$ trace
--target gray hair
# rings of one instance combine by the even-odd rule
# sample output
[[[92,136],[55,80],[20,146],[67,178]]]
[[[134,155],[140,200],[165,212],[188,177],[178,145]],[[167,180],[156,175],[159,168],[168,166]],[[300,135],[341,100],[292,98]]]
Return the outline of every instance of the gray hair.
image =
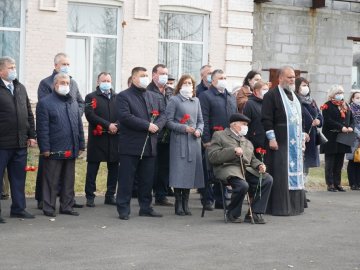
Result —
[[[214,77],[218,74],[224,74],[224,71],[221,69],[217,69],[213,71],[211,75],[211,78],[214,79]]]
[[[61,73],[56,74],[54,78],[54,82],[53,80],[54,85],[61,79],[66,79],[70,81],[70,76],[65,73],[63,73],[59,72]]]
[[[327,94],[328,100],[329,100],[333,99],[336,94],[340,93],[344,93],[344,90],[342,86],[340,85],[332,85],[328,91],[328,96]]]
[[[212,66],[208,64],[204,65],[200,68],[200,73],[202,76],[203,71],[207,68],[212,68]]]
[[[57,64],[59,61],[61,57],[68,58],[68,55],[65,53],[61,53],[63,52],[56,54],[54,58],[54,64]]]
[[[290,69],[294,71],[295,71],[293,67],[288,65],[284,66],[282,66],[278,71],[278,78],[282,75],[283,75],[285,71]]]
[[[4,56],[0,58],[0,70],[2,70],[5,66],[7,63],[14,64],[15,64],[15,60],[12,58],[8,56]]]

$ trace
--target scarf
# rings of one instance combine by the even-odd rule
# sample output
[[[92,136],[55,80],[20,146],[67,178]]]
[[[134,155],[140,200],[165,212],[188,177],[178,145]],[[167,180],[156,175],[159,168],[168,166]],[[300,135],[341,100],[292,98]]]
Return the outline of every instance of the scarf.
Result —
[[[340,112],[341,115],[342,116],[340,117],[345,119],[347,111],[348,111],[348,108],[346,104],[343,100],[339,101],[335,100],[331,100],[332,103],[336,106],[337,106]]]
[[[354,120],[356,124],[356,125],[360,125],[360,105],[354,104],[356,103],[351,103],[350,106],[350,108],[352,112]]]
[[[304,96],[303,96],[299,94],[298,97],[301,103],[304,104],[312,104],[313,102],[313,98],[310,97],[310,95]]]

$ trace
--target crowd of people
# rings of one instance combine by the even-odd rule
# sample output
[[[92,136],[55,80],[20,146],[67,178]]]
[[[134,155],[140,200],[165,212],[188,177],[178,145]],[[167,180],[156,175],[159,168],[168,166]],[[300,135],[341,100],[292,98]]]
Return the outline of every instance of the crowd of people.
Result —
[[[69,74],[70,60],[66,54],[60,53],[55,56],[53,73],[39,83],[36,111],[36,123],[25,87],[17,78],[15,61],[9,57],[0,57],[0,179],[8,175],[12,202],[10,216],[20,218],[35,218],[26,210],[25,187],[27,164],[27,148],[39,146],[40,152],[35,197],[45,216],[55,217],[57,196],[60,202],[59,213],[76,216],[80,213],[73,209],[84,207],[75,201],[74,187],[76,159],[83,151],[87,151],[87,165],[85,190],[87,207],[95,207],[96,179],[101,162],[107,162],[107,187],[104,203],[116,206],[120,220],[128,220],[131,215],[130,203],[133,196],[137,197],[140,207],[139,216],[162,217],[152,206],[154,197],[154,205],[174,207],[174,214],[181,216],[191,215],[189,196],[191,189],[198,189],[203,207],[207,211],[224,207],[222,193],[226,194],[230,201],[226,207],[228,220],[235,223],[247,222],[266,223],[263,214],[284,216],[301,214],[307,206],[305,183],[310,167],[320,167],[319,151],[325,154],[325,178],[328,191],[346,191],[341,185],[341,171],[345,157],[349,160],[348,167],[349,184],[352,190],[360,189],[360,155],[357,151],[360,137],[360,90],[353,89],[349,105],[344,99],[344,89],[338,85],[333,86],[328,92],[328,101],[319,108],[312,97],[309,82],[304,78],[295,78],[294,69],[289,66],[281,67],[278,76],[278,84],[271,90],[269,84],[263,81],[259,72],[251,71],[247,74],[242,85],[229,92],[225,72],[210,65],[203,66],[200,71],[201,81],[197,86],[192,76],[187,74],[182,75],[176,85],[166,66],[162,64],[155,65],[150,74],[145,67],[133,67],[128,83],[129,88],[117,94],[113,89],[111,74],[103,71],[98,75],[96,89],[83,99],[76,82]],[[252,211],[248,211],[242,219],[242,204],[247,193]],[[83,112],[88,122],[88,136],[86,145],[82,120]],[[175,198],[175,205],[166,197],[172,193]],[[212,184],[214,179],[225,183],[225,188],[219,184]],[[6,191],[6,186],[1,184],[0,191]],[[1,216],[0,207],[0,223],[6,222]]]

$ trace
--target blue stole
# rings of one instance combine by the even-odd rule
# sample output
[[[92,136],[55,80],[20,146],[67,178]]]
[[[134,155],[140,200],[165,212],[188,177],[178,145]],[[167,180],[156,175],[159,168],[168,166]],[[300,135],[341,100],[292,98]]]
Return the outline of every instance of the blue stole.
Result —
[[[279,90],[285,110],[287,122],[287,132],[288,172],[288,182],[289,190],[300,190],[304,189],[303,163],[302,140],[303,142],[302,123],[302,118],[301,107],[300,103],[294,93],[292,91],[291,93],[294,101],[290,101],[283,89],[279,85]]]

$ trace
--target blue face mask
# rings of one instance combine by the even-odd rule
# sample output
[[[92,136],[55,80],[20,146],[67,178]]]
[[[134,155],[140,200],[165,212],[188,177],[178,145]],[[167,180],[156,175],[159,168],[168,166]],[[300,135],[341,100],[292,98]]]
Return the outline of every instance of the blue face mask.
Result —
[[[344,95],[342,94],[336,94],[334,98],[335,100],[340,101],[344,99]]]
[[[168,75],[164,74],[166,75],[159,75],[159,77],[158,81],[160,85],[165,85],[167,83],[168,79]]]
[[[16,79],[17,78],[17,74],[16,70],[11,70],[8,75],[8,81],[12,81]]]
[[[111,83],[109,82],[101,82],[99,86],[100,90],[103,92],[107,91],[111,89]]]
[[[68,74],[70,70],[70,67],[66,65],[60,67],[60,72],[63,73]]]
[[[212,81],[211,74],[207,75],[207,82],[210,84]]]

